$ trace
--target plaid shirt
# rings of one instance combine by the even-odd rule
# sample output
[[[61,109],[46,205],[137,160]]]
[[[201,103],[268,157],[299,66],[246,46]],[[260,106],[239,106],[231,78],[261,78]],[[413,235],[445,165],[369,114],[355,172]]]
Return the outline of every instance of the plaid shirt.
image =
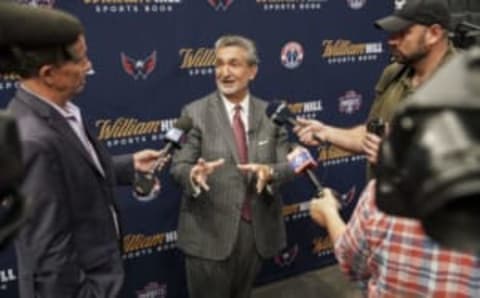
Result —
[[[341,268],[352,280],[359,281],[363,289],[367,291],[369,297],[449,297],[480,297],[480,259],[476,256],[442,248],[426,235],[419,221],[403,218],[389,216],[379,211],[375,204],[375,183],[373,180],[363,193],[343,235],[335,242],[335,253]]]

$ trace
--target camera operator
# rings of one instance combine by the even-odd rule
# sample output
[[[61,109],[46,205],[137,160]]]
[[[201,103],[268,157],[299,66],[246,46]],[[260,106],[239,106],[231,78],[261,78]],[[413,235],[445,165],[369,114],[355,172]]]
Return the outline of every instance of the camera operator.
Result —
[[[480,237],[478,233],[480,205],[478,201],[480,194],[480,122],[477,118],[480,114],[480,48],[455,58],[429,82],[399,107],[392,121],[392,131],[381,147],[378,169],[380,173],[377,179],[370,182],[364,191],[348,224],[344,222],[339,213],[339,203],[328,188],[323,197],[312,200],[310,212],[313,220],[326,228],[334,245],[336,258],[345,274],[362,285],[369,297],[480,297],[480,260],[477,255],[480,250]]]
[[[392,15],[380,19],[375,22],[376,27],[389,33],[388,43],[391,49],[391,53],[395,62],[386,67],[375,88],[376,96],[370,111],[367,122],[382,120],[386,125],[390,122],[396,106],[434,74],[438,68],[451,58],[455,51],[448,38],[448,29],[450,21],[450,14],[447,0],[407,0],[403,1],[395,1],[395,10]],[[295,129],[301,141],[309,145],[319,145],[319,141],[330,143],[348,151],[366,154],[368,161],[373,165],[377,163],[378,155],[378,150],[382,137],[367,130],[367,125],[360,125],[350,128],[340,128],[314,120],[298,119],[299,124]],[[370,169],[368,175],[371,179],[372,174]]]

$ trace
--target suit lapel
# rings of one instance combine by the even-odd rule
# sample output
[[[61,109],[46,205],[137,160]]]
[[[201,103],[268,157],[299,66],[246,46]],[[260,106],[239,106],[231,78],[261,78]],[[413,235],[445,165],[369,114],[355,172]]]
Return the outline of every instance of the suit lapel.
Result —
[[[66,143],[70,144],[95,170],[98,173],[102,176],[101,172],[97,168],[92,159],[90,155],[85,148],[83,144],[79,139],[68,123],[66,119],[46,103],[21,89],[18,89],[16,98],[22,101],[30,107],[33,111],[46,120],[50,127],[62,136],[66,140],[65,144]]]
[[[248,153],[249,162],[252,163],[256,162],[257,158],[257,149],[258,133],[262,123],[263,115],[263,109],[259,105],[257,100],[255,97],[251,96],[249,108],[249,129],[250,133],[248,135],[249,140]]]
[[[223,102],[218,93],[214,93],[216,94],[212,96],[210,103],[212,107],[212,111],[214,111],[214,116],[216,119],[215,127],[220,128],[220,132],[222,136],[225,140],[231,152],[234,157],[236,163],[239,163],[239,157],[237,152],[235,140],[233,135],[233,131],[227,114],[225,106]]]

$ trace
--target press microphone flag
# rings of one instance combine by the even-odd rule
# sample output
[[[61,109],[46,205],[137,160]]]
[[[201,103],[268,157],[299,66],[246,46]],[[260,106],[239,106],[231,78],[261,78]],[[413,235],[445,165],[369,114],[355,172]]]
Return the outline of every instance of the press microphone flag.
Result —
[[[315,187],[317,196],[320,197],[323,195],[323,187],[312,170],[310,169],[317,167],[317,162],[313,158],[310,153],[307,149],[301,146],[297,145],[287,156],[287,158],[289,165],[294,171],[297,175],[305,173],[308,177],[310,181]]]

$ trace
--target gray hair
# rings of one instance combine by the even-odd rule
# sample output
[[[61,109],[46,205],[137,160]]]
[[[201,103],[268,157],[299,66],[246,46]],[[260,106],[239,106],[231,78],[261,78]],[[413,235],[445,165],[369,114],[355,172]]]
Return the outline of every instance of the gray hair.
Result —
[[[221,48],[233,46],[239,47],[244,49],[247,53],[247,61],[249,65],[258,65],[260,61],[258,56],[256,47],[255,43],[251,40],[245,37],[238,35],[224,35],[219,38],[215,43],[215,53]]]

